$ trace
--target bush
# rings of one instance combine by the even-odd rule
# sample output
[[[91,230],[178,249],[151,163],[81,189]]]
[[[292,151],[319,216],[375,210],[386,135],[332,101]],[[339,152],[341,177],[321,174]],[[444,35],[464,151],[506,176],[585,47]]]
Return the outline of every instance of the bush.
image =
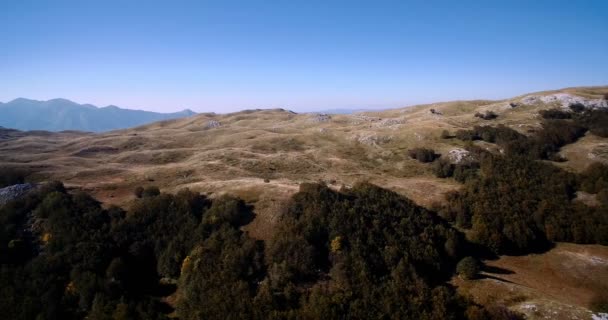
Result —
[[[592,110],[588,110],[577,117],[577,123],[589,129],[589,131],[593,134],[604,138],[608,137],[608,109],[594,109]]]
[[[408,150],[408,155],[412,158],[424,163],[427,163],[432,162],[440,156],[440,155],[435,153],[433,149],[423,148],[416,148]]]
[[[482,139],[472,130],[461,130],[463,129],[456,131],[455,136],[458,139],[464,141],[472,141]]]
[[[539,113],[543,119],[570,119],[572,118],[572,114],[559,109],[553,108],[555,109],[543,110],[539,111]]]
[[[586,108],[583,104],[579,103],[577,103],[569,105],[569,109],[576,113],[580,113],[586,110]]]
[[[141,196],[144,198],[155,197],[159,195],[160,195],[160,191],[158,187],[154,186],[147,186],[142,192]]]
[[[445,178],[452,177],[454,172],[455,166],[455,165],[446,160],[441,159],[440,161],[435,162],[434,167],[433,165],[434,174],[439,178]]]
[[[452,138],[452,136],[449,132],[448,130],[443,130],[440,136],[443,139],[448,139]]]
[[[475,117],[477,117],[486,120],[492,120],[497,118],[498,116],[499,115],[492,111],[487,111],[484,113],[478,113],[480,112],[475,113]]]
[[[586,192],[591,193],[597,193],[604,189],[608,189],[608,165],[598,162],[594,162],[585,169],[582,173],[580,178],[581,182],[581,189]]]
[[[458,262],[456,269],[458,275],[465,280],[469,280],[477,278],[478,274],[480,270],[479,262],[474,258],[469,256],[464,258]]]

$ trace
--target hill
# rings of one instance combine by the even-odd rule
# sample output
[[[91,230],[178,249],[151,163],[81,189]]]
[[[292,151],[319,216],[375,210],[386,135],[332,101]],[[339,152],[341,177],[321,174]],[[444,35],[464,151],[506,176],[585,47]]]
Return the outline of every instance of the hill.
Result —
[[[375,112],[348,114],[298,114],[284,110],[247,110],[230,114],[201,114],[188,118],[163,121],[134,128],[98,134],[75,132],[27,132],[0,128],[0,167],[33,172],[25,181],[63,180],[68,190],[85,190],[112,212],[114,204],[137,211],[146,209],[134,191],[138,187],[147,187],[145,193],[158,194],[157,185],[163,193],[176,194],[185,187],[212,201],[226,201],[225,194],[240,197],[250,207],[230,200],[209,215],[210,223],[217,220],[218,212],[233,205],[252,211],[243,224],[232,222],[249,237],[278,245],[268,251],[277,266],[292,263],[295,270],[301,263],[282,256],[282,252],[309,252],[297,246],[305,239],[315,246],[316,236],[323,237],[317,249],[324,256],[330,238],[336,241],[337,250],[348,243],[352,253],[388,248],[382,240],[367,248],[365,243],[342,242],[342,238],[363,239],[360,230],[379,226],[378,240],[391,233],[379,232],[396,223],[389,209],[398,206],[413,208],[407,226],[421,223],[420,228],[438,223],[432,218],[423,223],[415,219],[425,217],[427,210],[450,222],[449,228],[437,235],[438,239],[457,230],[476,243],[503,257],[494,261],[488,261],[480,279],[472,281],[454,278],[452,282],[461,294],[484,306],[499,303],[533,318],[559,313],[563,319],[590,315],[590,308],[608,285],[607,253],[604,246],[579,244],[605,243],[606,212],[604,173],[598,171],[596,182],[590,179],[587,169],[608,162],[608,139],[603,129],[585,122],[592,113],[576,113],[580,107],[589,112],[608,109],[608,87],[585,87],[534,93],[498,101],[479,100],[446,102]],[[461,173],[437,177],[437,164],[456,165],[475,152],[483,157],[472,178],[467,176],[467,166],[451,168]],[[311,276],[322,291],[326,276],[339,280],[341,270],[321,275],[302,275],[303,282],[294,282],[295,288],[308,288]],[[543,152],[527,158],[507,158],[520,146],[512,142],[522,144],[527,151],[540,146]],[[220,246],[195,249],[189,259],[202,260],[212,253],[223,255]],[[207,290],[186,285],[201,281],[195,276],[179,285],[189,291],[191,299],[212,294],[215,289],[202,295],[196,290]],[[361,221],[349,216],[354,212],[363,217],[368,210],[370,218],[380,212],[387,215],[385,222]],[[431,164],[412,158],[417,148],[432,149]],[[328,263],[338,267],[340,260],[321,260],[312,268],[326,272]],[[185,255],[191,249],[189,244],[176,260],[188,271]],[[228,237],[239,246],[252,249],[251,256],[256,256],[253,244]],[[165,223],[182,221],[149,209]],[[386,193],[358,182],[369,182],[395,193]],[[180,305],[178,300],[177,310],[189,315],[192,305]],[[556,287],[546,284],[566,277],[568,282]],[[377,200],[387,208],[367,208],[364,204],[373,204]],[[413,259],[418,257],[423,248],[411,248]],[[574,299],[565,299],[564,289],[573,292]],[[179,264],[172,260],[171,273],[177,272]],[[577,137],[564,139],[573,127]],[[404,196],[414,201],[403,203],[397,197]],[[439,254],[436,261],[453,259]],[[156,218],[131,223],[152,223]],[[174,200],[163,194],[168,206]],[[420,235],[403,235],[419,241]],[[184,230],[178,224],[170,230]],[[145,216],[133,214],[130,220]],[[480,221],[489,226],[480,229]],[[206,270],[215,275],[219,270]]]
[[[19,98],[6,103],[0,103],[0,126],[21,130],[35,130],[58,131],[72,130],[98,132],[127,128],[157,121],[187,117],[196,114],[189,110],[166,114],[146,111],[125,109],[114,106],[109,106],[101,108],[88,104],[80,104],[64,99],[56,99],[45,101],[39,101]]]
[[[346,115],[298,114],[281,109],[267,110],[249,110],[228,114],[200,114],[186,118],[158,122],[134,128],[98,134],[31,132],[25,132],[3,129],[0,133],[0,164],[35,169],[40,179],[54,178],[62,180],[71,186],[89,189],[102,200],[117,203],[129,200],[133,186],[143,184],[155,184],[167,191],[175,191],[183,187],[205,192],[236,192],[258,194],[263,198],[293,192],[301,182],[327,181],[336,186],[351,185],[360,180],[366,180],[399,192],[426,206],[441,199],[445,192],[460,187],[456,181],[435,178],[431,167],[410,158],[406,150],[418,147],[429,147],[445,157],[453,150],[465,147],[466,143],[457,139],[441,139],[441,132],[446,130],[452,133],[460,129],[470,129],[477,125],[504,125],[527,135],[541,126],[539,111],[579,101],[591,105],[606,106],[602,96],[608,92],[608,87],[566,89],[530,94],[499,101],[476,100],[438,103],[377,112],[365,112]],[[594,161],[606,161],[606,140],[588,133],[576,143],[568,145],[561,151],[569,161],[555,164],[579,172]],[[489,111],[499,114],[495,120],[485,120],[474,115]],[[490,148],[484,141],[477,141],[478,145]]]

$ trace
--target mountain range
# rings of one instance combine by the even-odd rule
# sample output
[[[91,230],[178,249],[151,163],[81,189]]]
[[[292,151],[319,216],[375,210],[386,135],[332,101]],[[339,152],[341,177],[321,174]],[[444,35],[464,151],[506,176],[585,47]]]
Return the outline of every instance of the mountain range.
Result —
[[[22,98],[18,98],[7,103],[0,103],[0,126],[21,130],[32,130],[63,131],[70,130],[100,132],[128,128],[158,121],[181,118],[197,114],[189,109],[173,113],[161,113],[139,110],[124,109],[113,105],[100,108],[90,104],[79,104],[66,99],[54,99],[46,101],[40,101]]]

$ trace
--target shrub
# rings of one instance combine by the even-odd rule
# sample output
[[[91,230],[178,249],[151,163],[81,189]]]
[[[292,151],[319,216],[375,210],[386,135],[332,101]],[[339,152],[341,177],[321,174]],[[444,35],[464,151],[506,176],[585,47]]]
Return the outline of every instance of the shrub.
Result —
[[[552,109],[539,111],[539,113],[543,119],[570,119],[572,118],[572,114],[556,108]]]
[[[408,155],[412,158],[424,163],[432,162],[441,155],[436,154],[433,149],[423,148],[415,148],[413,149],[408,150]]]
[[[582,172],[580,180],[581,180],[581,190],[591,193],[597,193],[604,189],[608,189],[608,165],[599,162],[595,162],[590,165]]]
[[[441,159],[440,161],[435,162],[433,168],[435,176],[439,178],[445,178],[452,177],[454,172],[455,166],[455,165],[446,160]]]
[[[443,139],[448,139],[452,138],[452,136],[449,132],[448,130],[443,130],[440,136]]]
[[[160,191],[158,187],[154,186],[148,186],[143,190],[142,195],[143,198],[154,197],[160,195]]]
[[[586,108],[583,104],[579,103],[577,103],[569,105],[569,109],[576,113],[580,113],[586,110]]]
[[[464,258],[458,262],[456,269],[458,275],[463,279],[468,280],[477,278],[478,274],[480,270],[479,262],[474,258],[469,256]]]
[[[594,110],[589,110],[579,115],[576,120],[580,125],[585,127],[589,129],[591,133],[601,137],[608,137],[608,109],[592,109]]]
[[[487,111],[484,113],[478,113],[480,112],[475,113],[475,117],[477,117],[486,120],[492,120],[497,118],[498,116],[499,115],[492,111]]]
[[[481,139],[476,133],[475,131],[471,130],[461,130],[463,129],[456,131],[455,136],[458,139],[464,141],[472,141]]]

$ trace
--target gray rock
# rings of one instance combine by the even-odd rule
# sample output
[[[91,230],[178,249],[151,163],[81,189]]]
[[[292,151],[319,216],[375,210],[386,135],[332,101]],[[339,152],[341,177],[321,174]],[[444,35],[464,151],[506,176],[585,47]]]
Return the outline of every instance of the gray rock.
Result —
[[[219,121],[213,120],[211,120],[207,122],[205,126],[205,129],[208,129],[221,127],[221,123]]]
[[[593,109],[602,108],[608,108],[608,101],[601,99],[590,99],[582,97],[564,93],[558,93],[549,95],[539,96],[535,95],[527,96],[521,99],[521,102],[528,105],[540,103],[549,104],[555,103],[560,104],[562,108],[567,108],[571,105],[575,104],[579,104],[583,105],[587,108]]]
[[[358,142],[364,144],[372,146],[376,146],[390,142],[393,138],[392,136],[388,136],[378,135],[371,133],[367,133],[369,134],[359,134],[354,136],[353,139]]]
[[[323,113],[318,113],[320,114],[315,114],[310,117],[309,120],[311,122],[315,123],[319,123],[331,121],[332,117],[330,115]]]
[[[458,164],[473,160],[472,159],[472,157],[469,151],[459,148],[455,148],[457,149],[453,149],[448,152],[448,159],[453,163]]]
[[[18,184],[6,187],[0,189],[0,205],[3,205],[10,201],[11,201],[23,196],[36,187],[34,184],[26,183],[24,184]]]
[[[380,121],[375,124],[376,127],[380,127],[397,128],[399,127],[406,122],[404,119],[400,118],[389,118]]]

